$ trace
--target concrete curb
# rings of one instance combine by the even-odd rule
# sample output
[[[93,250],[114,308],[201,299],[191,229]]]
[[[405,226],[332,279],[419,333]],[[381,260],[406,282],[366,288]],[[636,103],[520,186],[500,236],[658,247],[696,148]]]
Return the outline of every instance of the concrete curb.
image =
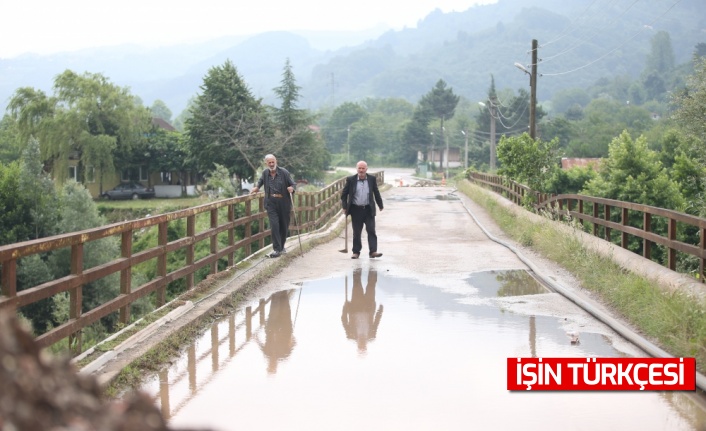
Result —
[[[493,236],[480,222],[469,208],[462,202],[464,207],[488,238],[512,251],[524,263],[545,283],[558,293],[565,297],[653,357],[670,358],[675,357],[636,333],[616,319],[602,311],[588,300],[577,295],[572,291],[543,274],[539,268],[522,254],[517,248]],[[693,281],[685,280],[683,276],[621,248],[613,250],[618,247],[592,236],[557,223],[563,229],[570,229],[572,233],[583,233],[581,239],[601,254],[611,258],[631,271],[653,280],[661,285],[667,285],[669,290],[680,289],[692,290],[700,295],[704,288],[700,283],[695,287]],[[525,216],[538,222],[548,222],[548,220],[524,210],[521,214],[519,208],[511,202],[484,190],[483,191],[517,215]],[[706,375],[696,372],[696,386],[700,389],[706,391]],[[637,259],[645,261],[636,264]],[[606,244],[596,244],[597,240]],[[628,256],[624,254],[629,252],[633,256]],[[642,268],[647,268],[643,274]]]

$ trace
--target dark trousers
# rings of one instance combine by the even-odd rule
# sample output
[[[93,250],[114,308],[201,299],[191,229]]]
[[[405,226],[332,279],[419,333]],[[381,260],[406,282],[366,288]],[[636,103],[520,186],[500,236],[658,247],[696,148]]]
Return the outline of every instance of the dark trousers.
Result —
[[[279,198],[272,197],[268,198],[267,208],[267,212],[270,224],[273,251],[282,251],[284,248],[286,240],[288,236],[288,231],[290,220],[290,209],[291,205],[288,199],[290,197],[285,195],[285,197]]]
[[[362,249],[362,242],[361,237],[363,226],[365,226],[368,239],[369,254],[377,251],[377,239],[375,225],[375,218],[372,214],[370,206],[361,207],[355,205],[351,205],[349,213],[350,213],[353,232],[353,240],[352,253],[360,253]]]

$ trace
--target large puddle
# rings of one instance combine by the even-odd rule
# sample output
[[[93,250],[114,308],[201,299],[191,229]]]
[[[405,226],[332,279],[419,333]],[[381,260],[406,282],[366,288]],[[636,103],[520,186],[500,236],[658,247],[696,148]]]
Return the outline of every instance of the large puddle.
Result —
[[[412,279],[395,278],[370,270],[355,270],[344,277],[309,281],[268,295],[219,320],[166,369],[147,380],[142,389],[154,396],[173,428],[297,430],[367,430],[568,429],[609,429],[676,430],[705,429],[706,419],[700,400],[692,393],[624,392],[508,392],[506,388],[506,357],[525,356],[625,356],[602,334],[581,333],[580,343],[571,343],[558,317],[519,315],[495,303],[492,298],[522,297],[540,299],[553,296],[526,271],[497,271],[472,274],[465,292],[422,285]]]

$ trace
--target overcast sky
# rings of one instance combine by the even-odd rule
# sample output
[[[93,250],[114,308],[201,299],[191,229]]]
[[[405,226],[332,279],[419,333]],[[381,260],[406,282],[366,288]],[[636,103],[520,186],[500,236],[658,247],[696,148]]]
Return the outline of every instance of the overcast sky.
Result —
[[[476,4],[494,3],[498,0],[413,0],[405,2],[386,0],[327,1],[317,0],[256,0],[252,1],[200,0],[186,2],[182,0],[3,0],[0,10],[0,58],[11,58],[26,52],[43,54],[124,43],[135,43],[147,46],[156,46],[198,41],[229,35],[247,35],[276,30],[364,30],[385,25],[395,29],[416,27],[417,22],[437,8],[444,12],[464,11]]]

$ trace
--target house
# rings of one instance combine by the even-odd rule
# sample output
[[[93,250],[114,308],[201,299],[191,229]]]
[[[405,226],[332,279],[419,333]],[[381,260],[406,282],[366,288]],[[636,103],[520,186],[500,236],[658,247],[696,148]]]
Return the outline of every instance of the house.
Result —
[[[100,197],[103,192],[111,189],[122,182],[137,181],[149,187],[155,188],[155,197],[180,197],[184,194],[193,195],[197,194],[195,183],[194,173],[174,172],[150,172],[147,161],[143,164],[133,165],[125,168],[120,172],[100,178],[100,168],[89,165],[85,166],[83,173],[79,172],[80,155],[77,151],[69,155],[68,166],[68,178],[82,183],[94,198]],[[171,124],[160,118],[153,118],[152,123],[155,128],[171,132],[176,130]]]
[[[426,154],[426,161],[433,162],[437,168],[446,168],[448,159],[448,168],[455,168],[463,166],[461,151],[459,148],[449,148],[447,153],[447,148],[436,148],[434,151],[428,150]],[[418,161],[421,162],[425,161],[423,154],[424,153],[418,152]]]

